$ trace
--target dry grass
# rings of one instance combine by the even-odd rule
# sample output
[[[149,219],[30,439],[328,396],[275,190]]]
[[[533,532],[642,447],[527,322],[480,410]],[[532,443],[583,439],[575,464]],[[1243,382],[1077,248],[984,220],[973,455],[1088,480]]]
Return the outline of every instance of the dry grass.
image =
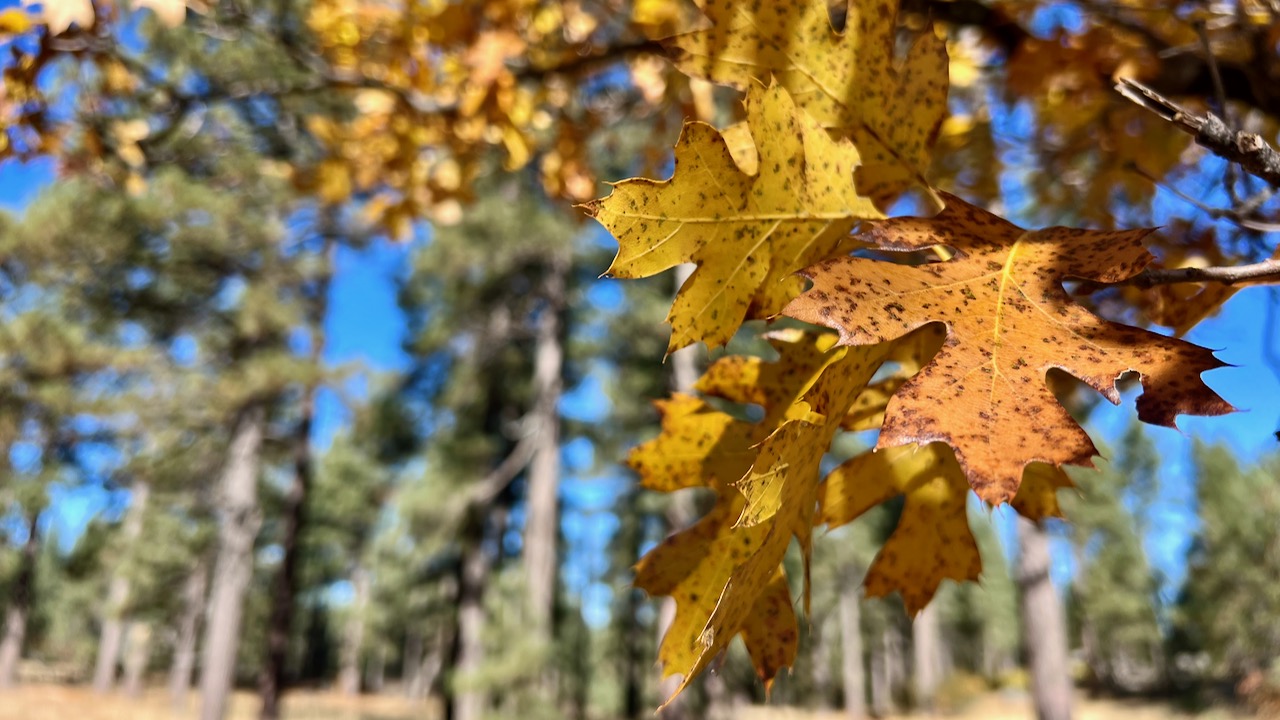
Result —
[[[135,700],[116,695],[98,696],[83,686],[25,685],[0,695],[0,720],[188,720],[197,716],[196,698],[192,697],[185,712],[174,712],[163,690],[156,689]],[[387,696],[344,697],[333,693],[294,691],[285,697],[284,720],[426,720],[439,716],[430,706],[410,703],[403,698]],[[240,692],[234,696],[228,720],[250,720],[257,718],[258,700],[252,693]]]
[[[1078,696],[1073,714],[1075,720],[1234,720],[1236,716],[1217,710],[1199,715],[1190,715],[1178,711],[1167,705],[1136,701],[1094,700]],[[966,720],[1030,720],[1035,717],[1028,698],[1018,693],[1005,695],[993,693],[978,699],[958,715],[938,716],[944,718],[960,718]],[[735,714],[735,720],[844,720],[845,716],[839,712],[817,712],[788,708],[772,708],[754,707]],[[924,718],[928,716],[917,715],[904,717]]]
[[[0,720],[187,720],[196,716],[194,697],[185,713],[173,713],[162,690],[152,690],[139,700],[132,700],[115,695],[97,696],[83,686],[27,685],[0,695]],[[331,693],[295,691],[286,698],[285,720],[430,720],[441,716],[436,708],[391,696],[348,698]],[[1078,720],[1188,720],[1191,716],[1179,713],[1166,706],[1135,702],[1097,701],[1079,698],[1074,717]],[[969,720],[1023,720],[1032,716],[1026,697],[993,694],[980,698],[957,717]],[[836,712],[819,713],[789,708],[751,707],[734,712],[734,720],[843,720],[843,714]],[[258,708],[256,696],[243,691],[235,696],[228,720],[248,720],[256,718]],[[1233,716],[1220,711],[1197,716],[1201,720],[1230,720]]]

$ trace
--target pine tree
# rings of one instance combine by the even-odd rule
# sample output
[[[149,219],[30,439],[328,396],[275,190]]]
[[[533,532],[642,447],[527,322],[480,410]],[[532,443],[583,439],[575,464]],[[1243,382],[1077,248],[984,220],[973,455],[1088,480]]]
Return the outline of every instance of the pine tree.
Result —
[[[1280,591],[1276,549],[1280,544],[1280,530],[1274,521],[1280,509],[1280,490],[1274,480],[1280,476],[1280,459],[1273,454],[1252,467],[1242,468],[1230,448],[1197,442],[1192,454],[1198,477],[1197,496],[1201,526],[1188,552],[1188,570],[1179,601],[1178,630],[1187,649],[1208,652],[1210,678],[1240,679],[1252,671],[1269,671],[1280,650],[1280,636],[1274,620],[1280,613]]]
[[[1080,493],[1063,493],[1064,509],[1071,521],[1073,541],[1081,566],[1072,588],[1085,634],[1097,640],[1087,644],[1089,666],[1102,686],[1114,691],[1133,691],[1158,684],[1163,666],[1163,640],[1156,611],[1157,585],[1142,545],[1142,520],[1155,494],[1157,461],[1152,443],[1141,428],[1133,424],[1121,439],[1116,458],[1104,471],[1072,474]]]

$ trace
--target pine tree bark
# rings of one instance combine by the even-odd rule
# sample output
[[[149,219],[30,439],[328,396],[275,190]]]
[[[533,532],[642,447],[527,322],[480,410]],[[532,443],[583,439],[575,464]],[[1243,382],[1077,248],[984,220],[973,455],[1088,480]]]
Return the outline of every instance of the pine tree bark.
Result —
[[[377,694],[381,693],[385,682],[386,660],[386,651],[385,646],[378,644],[373,650],[369,658],[365,674],[365,685],[370,693]]]
[[[124,613],[130,590],[128,577],[119,563],[110,581],[98,647],[92,684],[93,692],[100,694],[107,693],[113,688],[125,630]],[[149,485],[143,481],[134,485],[122,530],[123,547],[120,558],[128,557],[136,543],[141,531],[143,518],[149,495]]]
[[[469,522],[474,526],[464,533],[458,583],[457,627],[455,635],[455,649],[453,686],[449,692],[449,720],[482,720],[489,706],[488,692],[470,685],[482,667],[485,656],[483,633],[486,620],[483,600],[490,574],[490,559],[482,546],[483,530],[483,518],[478,518]],[[463,687],[458,687],[459,679]]]
[[[830,644],[823,631],[829,629],[825,623],[819,625],[811,622],[810,639],[810,660],[812,668],[813,693],[809,703],[810,707],[821,710],[826,710],[832,708],[832,682],[829,659],[830,651]]]
[[[417,700],[423,698],[422,683],[422,667],[425,660],[425,645],[422,630],[415,628],[410,628],[405,635],[402,652],[401,675],[401,681],[405,697],[412,700]]]
[[[226,464],[219,482],[220,496],[218,500],[219,523],[218,550],[212,577],[208,621],[205,637],[200,688],[201,696],[200,720],[223,720],[234,680],[235,665],[246,595],[252,578],[254,545],[261,522],[257,488],[260,454],[265,416],[262,406],[253,405],[242,410],[235,424]]]
[[[281,700],[286,688],[289,649],[296,612],[301,545],[301,538],[307,523],[307,502],[314,479],[314,463],[311,440],[315,411],[316,383],[306,383],[299,404],[299,419],[293,438],[293,471],[289,487],[284,497],[281,565],[273,581],[264,660],[259,676],[260,720],[278,720],[281,714]],[[323,324],[327,313],[330,282],[335,263],[336,244],[333,233],[327,233],[322,256],[326,264],[313,286],[309,287],[307,314],[312,334],[309,359],[313,367],[319,367],[325,343]],[[324,223],[330,227],[335,223],[326,210]]]
[[[1020,550],[1017,573],[1017,579],[1020,590],[1020,610],[1030,669],[1033,700],[1037,720],[1069,720],[1072,715],[1072,686],[1069,670],[1065,620],[1061,602],[1051,582],[1048,534],[1035,524],[1019,516],[1018,527]]]
[[[300,405],[300,417],[293,439],[293,471],[290,484],[283,501],[282,560],[272,586],[271,608],[268,621],[265,657],[259,676],[260,718],[264,720],[277,720],[281,715],[281,701],[285,688],[290,640],[294,623],[298,585],[298,571],[301,555],[301,536],[307,522],[306,503],[312,484],[314,468],[311,443],[316,387],[309,384],[304,390]],[[312,350],[313,360],[318,361],[320,344],[317,340]]]
[[[941,665],[940,658],[941,649],[940,629],[936,603],[931,603],[917,614],[912,625],[912,641],[914,680],[914,696],[916,708],[932,713],[937,686],[940,682]]]
[[[28,515],[27,524],[28,534],[21,551],[20,566],[5,614],[3,634],[0,638],[0,690],[12,689],[17,681],[17,672],[22,653],[30,611],[34,598],[35,572],[40,540],[38,524],[39,512],[33,512]]]
[[[872,713],[875,717],[880,718],[887,716],[893,704],[892,695],[890,645],[889,636],[890,630],[885,629],[877,642],[873,642],[871,656],[871,703]]]
[[[845,716],[851,720],[862,720],[866,717],[865,686],[860,609],[860,601],[857,590],[846,590],[840,594],[838,605],[842,651],[841,677],[843,686]]]
[[[141,697],[143,691],[147,666],[149,661],[152,630],[149,624],[138,622],[133,622],[129,625],[125,650],[124,667],[124,674],[122,690],[127,697],[135,699]]]
[[[370,589],[368,573],[362,565],[357,564],[351,575],[351,581],[354,592],[354,597],[351,612],[344,629],[338,682],[339,692],[347,696],[353,697],[359,695],[361,690],[361,662],[365,631],[365,617]]]
[[[187,696],[190,689],[195,662],[201,620],[204,614],[208,576],[207,562],[201,558],[185,581],[182,594],[182,609],[178,624],[168,685],[171,704],[175,711],[185,712]]]
[[[565,260],[557,256],[551,259],[543,290],[544,302],[537,319],[533,380],[535,397],[533,420],[539,438],[528,470],[523,556],[527,583],[530,631],[542,644],[549,644],[553,636],[554,611],[558,574],[557,551],[559,524],[558,492],[560,477],[559,416],[558,404],[562,393],[563,356],[561,317],[565,302]]]

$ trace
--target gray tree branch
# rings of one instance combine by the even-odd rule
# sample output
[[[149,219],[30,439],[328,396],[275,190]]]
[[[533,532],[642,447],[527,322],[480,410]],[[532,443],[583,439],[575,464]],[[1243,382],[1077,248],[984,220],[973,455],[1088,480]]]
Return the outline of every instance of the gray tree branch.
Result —
[[[1121,78],[1114,87],[1120,94],[1169,121],[1183,131],[1194,136],[1197,143],[1220,157],[1239,164],[1241,168],[1275,188],[1280,189],[1280,153],[1257,134],[1231,130],[1222,119],[1212,113],[1198,114],[1183,107],[1136,81],[1128,78]]]

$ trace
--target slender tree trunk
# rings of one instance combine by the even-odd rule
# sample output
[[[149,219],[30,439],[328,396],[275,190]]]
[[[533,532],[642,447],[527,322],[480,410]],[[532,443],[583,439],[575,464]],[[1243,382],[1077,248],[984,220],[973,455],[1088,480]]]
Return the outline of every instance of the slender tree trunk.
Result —
[[[618,653],[623,686],[623,698],[622,717],[626,720],[639,720],[644,715],[652,714],[647,708],[644,696],[644,674],[649,672],[649,666],[644,660],[648,644],[645,629],[640,620],[640,609],[645,603],[642,591],[631,587],[624,588],[623,608],[620,617],[614,618],[618,624]],[[628,493],[623,499],[622,522],[617,541],[622,543],[622,554],[619,559],[628,568],[634,567],[637,561],[641,538],[641,519],[633,491]]]
[[[130,591],[129,580],[121,563],[115,569],[109,585],[92,683],[93,692],[101,694],[109,692],[115,684],[116,672],[125,630],[123,615]],[[122,530],[123,547],[120,557],[129,557],[141,532],[142,523],[149,494],[149,485],[143,481],[134,485]]]
[[[861,624],[860,617],[860,601],[857,590],[846,590],[840,594],[838,610],[840,623],[842,651],[842,679],[844,694],[844,706],[846,717],[850,720],[862,720],[866,717],[865,688]]]
[[[123,691],[126,696],[132,698],[139,698],[142,694],[150,652],[152,629],[148,623],[134,622],[129,625],[125,652],[124,669]]]
[[[823,631],[828,629],[825,623],[821,625],[815,625],[811,623],[810,661],[812,666],[813,696],[810,700],[809,706],[821,710],[831,709],[831,695],[832,681],[829,662],[830,644]]]
[[[937,687],[941,680],[940,643],[940,630],[936,604],[930,602],[915,618],[912,625],[912,641],[915,700],[916,707],[930,713],[934,710],[934,699]]]
[[[290,642],[294,621],[298,588],[298,570],[301,553],[301,536],[306,523],[306,502],[312,483],[314,473],[311,440],[315,403],[316,385],[308,385],[304,390],[300,405],[300,417],[293,440],[293,475],[283,503],[283,532],[281,540],[282,556],[280,567],[273,581],[270,613],[268,621],[265,658],[259,676],[260,720],[277,720],[281,713],[281,700],[285,688]],[[313,344],[313,361],[318,361],[321,343],[317,340]]]
[[[309,383],[303,388],[299,406],[299,421],[293,437],[293,472],[282,510],[284,525],[281,541],[282,557],[280,568],[273,580],[264,662],[259,675],[260,720],[278,720],[281,712],[280,703],[286,687],[290,640],[295,622],[302,535],[307,523],[307,502],[314,479],[314,463],[311,440],[315,411],[316,383]],[[308,293],[308,318],[311,328],[310,362],[314,368],[319,366],[325,343],[323,324],[327,313],[330,282],[334,266],[335,240],[330,232],[326,237],[322,258],[326,264]]]
[[[202,665],[200,720],[223,720],[234,679],[236,657],[241,629],[245,598],[252,578],[254,544],[261,522],[257,488],[259,461],[265,419],[264,409],[257,404],[243,409],[236,421],[227,462],[220,481],[218,551],[212,577],[208,626],[206,630]]]
[[[385,645],[380,644],[375,647],[370,656],[366,667],[365,680],[365,685],[371,693],[377,694],[381,692],[385,683],[386,653]]]
[[[28,515],[27,526],[28,533],[21,552],[20,567],[5,615],[3,634],[0,638],[0,690],[10,689],[16,684],[18,667],[22,653],[30,611],[34,597],[35,571],[40,539],[38,532],[39,512],[33,512]]]
[[[361,685],[361,661],[365,631],[365,617],[369,593],[369,580],[368,573],[362,565],[357,565],[352,572],[351,580],[354,591],[354,598],[351,612],[344,629],[341,654],[338,684],[340,693],[349,696],[360,695]]]
[[[483,601],[490,570],[490,560],[483,547],[483,518],[473,522],[481,526],[464,535],[459,572],[456,647],[453,686],[450,691],[450,720],[481,720],[489,707],[488,693],[482,689],[472,686],[484,662],[485,654],[483,635],[486,619]]]
[[[523,555],[527,583],[530,631],[538,641],[548,646],[554,634],[553,624],[558,573],[557,550],[559,531],[558,492],[560,475],[559,416],[558,406],[562,390],[563,354],[561,320],[565,299],[565,260],[552,256],[544,287],[544,303],[537,320],[534,365],[534,420],[540,437],[529,466]]]
[[[202,557],[185,581],[182,596],[182,610],[178,625],[169,678],[169,692],[171,703],[175,711],[185,711],[187,695],[190,688],[195,662],[201,620],[205,609],[205,597],[208,581],[208,564]]]
[[[451,643],[448,629],[451,625],[447,625],[436,634],[429,648],[423,655],[417,675],[416,684],[418,689],[415,699],[423,699],[429,697],[438,690],[439,682],[443,675],[444,667]]]
[[[402,651],[401,680],[404,691],[405,697],[412,700],[420,699],[423,695],[422,686],[422,667],[425,660],[425,645],[423,635],[420,629],[412,628],[406,632]]]
[[[1018,523],[1020,554],[1017,573],[1024,637],[1027,644],[1033,698],[1037,720],[1069,720],[1072,714],[1072,685],[1069,672],[1065,620],[1060,600],[1051,582],[1049,544],[1047,533],[1035,524],[1020,517]]]
[[[881,718],[888,715],[893,705],[892,694],[890,646],[889,635],[891,631],[885,628],[878,641],[873,643],[873,647],[871,655],[871,696],[872,712],[874,716]]]

